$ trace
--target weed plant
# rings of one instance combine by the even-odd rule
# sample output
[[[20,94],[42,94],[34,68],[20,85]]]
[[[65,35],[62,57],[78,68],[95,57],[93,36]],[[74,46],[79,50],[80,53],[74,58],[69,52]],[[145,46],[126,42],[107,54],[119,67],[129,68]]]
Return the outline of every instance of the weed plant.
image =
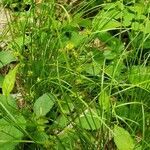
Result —
[[[29,0],[7,0],[2,2],[3,7],[10,10],[12,12],[10,21],[3,32],[0,40],[6,43],[0,52],[1,71],[0,84],[2,91],[0,98],[1,115],[0,124],[0,150],[13,150],[33,149],[48,150],[53,149],[62,150],[78,150],[82,149],[97,150],[148,150],[150,147],[150,110],[149,106],[150,94],[150,27],[150,2],[142,0],[108,1],[87,0],[67,1],[69,2],[50,0],[37,1]],[[19,93],[21,97],[15,96]]]

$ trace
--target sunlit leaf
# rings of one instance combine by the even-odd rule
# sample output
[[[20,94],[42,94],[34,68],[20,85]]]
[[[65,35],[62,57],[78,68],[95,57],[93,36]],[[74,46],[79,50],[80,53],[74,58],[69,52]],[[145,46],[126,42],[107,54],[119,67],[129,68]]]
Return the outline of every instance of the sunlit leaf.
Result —
[[[53,95],[49,93],[46,93],[44,94],[40,97],[38,98],[34,104],[34,105],[33,109],[35,114],[36,114],[37,117],[45,116],[51,109],[55,103],[55,99]]]
[[[145,24],[145,27],[143,27],[144,33],[150,33],[150,20],[147,20]]]
[[[19,65],[16,66],[16,67],[9,71],[9,72],[5,77],[3,82],[2,89],[4,95],[7,96],[10,94],[14,87],[15,81],[16,76]]]
[[[114,141],[118,149],[119,150],[133,150],[135,146],[132,138],[128,131],[127,131],[124,129],[116,125],[114,127]]]
[[[13,54],[9,51],[1,51],[0,54],[0,68],[1,68],[6,65],[14,61],[16,61],[16,59]]]
[[[3,105],[2,109],[1,107],[0,109],[3,113],[3,107],[9,111],[10,112],[14,114],[18,113],[17,112],[17,105],[15,99],[11,96],[10,95],[6,97],[7,96],[1,95],[0,96],[0,101],[1,105]]]

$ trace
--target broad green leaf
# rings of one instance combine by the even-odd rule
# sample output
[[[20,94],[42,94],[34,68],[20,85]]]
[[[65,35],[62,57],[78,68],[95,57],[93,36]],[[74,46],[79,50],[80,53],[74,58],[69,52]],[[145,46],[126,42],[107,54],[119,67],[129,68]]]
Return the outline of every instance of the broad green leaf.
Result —
[[[1,95],[0,96],[0,102],[2,106],[3,104],[3,108],[1,105],[0,108],[0,112],[3,113],[3,109],[6,109],[10,112],[14,114],[18,113],[17,110],[17,105],[15,99],[10,96],[10,95],[6,97],[7,96]]]
[[[113,62],[113,64],[111,64],[107,66],[106,65],[105,72],[109,77],[113,78],[122,79],[123,77],[121,74],[121,72],[125,67],[122,60],[115,59]],[[119,63],[118,65],[118,61],[120,61]]]
[[[103,25],[101,29],[102,30],[107,30],[105,31],[109,30],[113,30],[121,26],[121,23],[115,20],[110,20],[112,21],[107,20],[109,21]]]
[[[124,27],[125,26],[126,27],[131,25],[131,21],[126,19],[126,21],[125,19],[122,23]]]
[[[76,124],[80,126],[81,128],[89,130],[96,130],[100,128],[101,126],[101,122],[98,115],[97,114],[95,110],[94,112],[92,111],[87,110],[82,114],[75,120]]]
[[[130,71],[129,74],[129,80],[131,84],[136,85],[143,88],[149,89],[150,87],[150,67],[146,66],[133,66]]]
[[[0,145],[0,150],[14,150],[16,145],[20,143],[18,141],[22,139],[23,135],[23,134],[17,127],[12,124],[14,123],[9,122],[4,119],[0,119],[0,142],[1,140]],[[16,116],[16,118],[17,126],[21,127],[24,131],[25,130],[25,126],[26,122],[24,118],[25,117],[20,116]]]
[[[75,145],[77,140],[78,140],[78,136],[76,135],[79,135],[75,133],[77,132],[75,131],[71,128],[65,128],[63,131],[58,134],[58,137],[59,141],[58,139],[55,145],[54,143],[54,148],[52,149],[63,150],[65,145],[65,150],[71,150],[73,149],[72,145]]]
[[[41,142],[45,143],[44,142],[46,143],[46,140],[48,143],[48,140],[49,136],[44,132],[35,131],[33,135],[33,138],[37,141],[43,143]]]
[[[143,14],[145,10],[145,8],[144,3],[137,3],[133,6],[129,6],[128,8],[133,12],[136,12],[139,16],[139,14]]]
[[[142,146],[140,145],[133,150],[142,150]]]
[[[91,63],[88,63],[84,65],[84,71],[87,71],[85,72],[91,75],[98,75],[100,73],[101,69],[101,64],[99,64],[95,62]]]
[[[106,111],[109,111],[110,105],[110,97],[107,93],[106,90],[102,90],[99,97],[99,104],[102,109]]]
[[[91,27],[92,22],[91,21],[90,19],[82,19],[80,23],[79,24],[80,26],[85,27]]]
[[[132,29],[136,31],[142,30],[141,31],[144,29],[144,25],[141,23],[137,22],[133,22],[131,26]]]
[[[26,37],[23,36],[19,36],[21,37],[18,37],[14,39],[15,43],[15,45],[16,43],[19,48],[20,48],[24,45],[26,45],[30,43],[30,40],[29,36],[24,36]]]
[[[114,19],[118,16],[118,15],[120,12],[120,11],[114,9],[110,10],[105,12],[106,11],[102,11],[96,16],[95,17],[92,23],[94,30],[111,30],[115,28],[117,28],[121,26],[121,23]]]
[[[109,50],[104,51],[104,54],[103,54],[105,58],[105,59],[110,60],[114,59],[116,57],[116,53],[113,52]]]
[[[90,27],[91,25],[91,20],[86,18],[86,19],[83,18],[82,15],[83,17],[83,12],[79,13],[75,14],[76,15],[72,18],[72,22],[70,24],[75,27],[80,27],[78,26],[86,27]]]
[[[9,72],[5,77],[3,82],[2,89],[4,95],[7,96],[10,94],[14,87],[15,81],[16,76],[19,65],[16,66],[16,67],[9,71]]]
[[[145,24],[145,28],[144,26],[143,29],[144,33],[150,33],[150,20],[146,20]]]
[[[124,47],[123,42],[122,44],[122,40],[121,42],[118,38],[112,36],[110,33],[106,32],[102,32],[98,34],[98,37],[101,42],[105,43],[105,44],[107,47],[108,48],[104,50],[108,50],[112,52],[110,53],[115,53],[120,56],[119,54],[123,51]]]
[[[58,128],[62,128],[66,127],[69,123],[69,116],[66,117],[65,115],[61,115],[57,118],[56,123],[56,124]]]
[[[131,13],[126,10],[124,12],[123,21],[123,25],[126,26],[130,26],[132,21],[135,17],[135,14]]]
[[[35,114],[36,114],[37,117],[45,116],[51,109],[55,103],[56,100],[55,99],[53,95],[49,93],[46,93],[44,94],[35,101],[33,109]]]
[[[114,141],[118,149],[119,150],[133,150],[135,146],[135,145],[131,136],[129,133],[129,132],[122,128],[116,125],[114,127]]]
[[[131,13],[126,10],[124,12],[124,16],[123,17],[124,21],[131,21],[135,18],[135,14]]]
[[[71,38],[71,43],[73,43],[76,48],[78,46],[84,42],[87,35],[83,34],[78,34],[80,33],[73,32]]]
[[[1,51],[0,54],[0,68],[1,68],[6,65],[14,61],[16,61],[16,59],[13,54],[9,51]]]

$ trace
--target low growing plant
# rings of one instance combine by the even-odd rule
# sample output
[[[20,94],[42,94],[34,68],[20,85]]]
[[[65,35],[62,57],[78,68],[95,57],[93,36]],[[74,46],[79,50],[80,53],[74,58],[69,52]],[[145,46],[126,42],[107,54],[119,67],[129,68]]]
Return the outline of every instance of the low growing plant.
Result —
[[[0,147],[10,150],[17,149],[68,149],[98,149],[139,150],[150,148],[149,141],[149,83],[150,79],[149,72],[149,17],[149,3],[141,1],[113,1],[109,2],[105,1],[101,3],[92,0],[88,1],[62,4],[57,1],[52,1],[46,0],[38,3],[31,1],[25,1],[20,5],[25,6],[27,3],[30,7],[27,11],[23,6],[20,11],[16,1],[15,7],[19,10],[13,10],[12,22],[8,26],[10,40],[0,53],[1,68],[5,69],[6,65],[10,66],[7,72],[2,74],[0,85],[2,89],[2,93],[0,97],[1,115],[0,124],[1,140]],[[14,7],[14,2],[10,1],[5,5],[9,8]],[[20,93],[21,97],[16,96],[16,92]]]

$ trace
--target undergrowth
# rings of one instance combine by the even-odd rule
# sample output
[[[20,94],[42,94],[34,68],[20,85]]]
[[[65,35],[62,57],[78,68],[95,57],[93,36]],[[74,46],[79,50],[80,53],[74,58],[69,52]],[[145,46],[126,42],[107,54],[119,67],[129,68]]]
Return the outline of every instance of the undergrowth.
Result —
[[[0,98],[0,105],[1,109],[0,114],[0,150],[12,150],[35,149],[46,150],[54,149],[63,150],[89,149],[110,150],[148,150],[150,147],[150,121],[149,114],[150,110],[149,106],[150,92],[150,35],[150,2],[142,0],[99,1],[95,0],[60,1],[50,0],[37,1],[29,0],[6,0],[0,4],[10,12],[9,20],[8,24],[3,31],[0,39],[4,46],[1,47],[0,56],[0,84],[2,91]]]

